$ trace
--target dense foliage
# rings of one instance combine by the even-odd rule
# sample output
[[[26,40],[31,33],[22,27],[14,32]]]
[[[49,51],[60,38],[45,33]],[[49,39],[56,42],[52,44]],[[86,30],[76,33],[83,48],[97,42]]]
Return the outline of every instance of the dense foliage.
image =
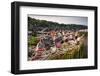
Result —
[[[29,46],[33,45],[37,45],[38,41],[38,39],[36,37],[32,36],[28,39],[28,44]]]
[[[40,30],[44,28],[48,28],[48,30],[53,30],[51,29],[55,30],[53,29],[57,30],[55,29],[61,29],[74,30],[87,29],[87,26],[83,25],[71,24],[60,24],[56,22],[47,21],[45,20],[41,20],[33,18],[28,17],[28,28],[29,26],[28,30],[31,31],[36,31]]]

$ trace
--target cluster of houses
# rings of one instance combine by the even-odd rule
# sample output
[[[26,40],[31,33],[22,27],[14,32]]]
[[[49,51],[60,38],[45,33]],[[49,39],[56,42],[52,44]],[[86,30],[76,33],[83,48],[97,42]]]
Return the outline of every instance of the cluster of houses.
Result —
[[[79,36],[79,32],[81,31],[73,31],[69,30],[71,31],[67,30],[50,30],[52,31],[42,32],[41,33],[39,37],[39,41],[35,47],[34,48],[35,54],[32,59],[32,60],[39,59],[42,55],[42,53],[47,53],[45,52],[49,51],[48,56],[50,52],[53,53],[57,51],[57,49],[61,48],[63,43],[67,43],[69,45],[78,45],[80,41],[80,39],[84,36]]]

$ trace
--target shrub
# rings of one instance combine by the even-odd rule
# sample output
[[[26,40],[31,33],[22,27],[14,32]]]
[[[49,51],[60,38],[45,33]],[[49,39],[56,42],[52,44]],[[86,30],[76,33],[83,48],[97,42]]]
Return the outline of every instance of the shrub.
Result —
[[[33,36],[31,36],[28,41],[29,46],[33,45],[36,46],[39,40],[35,37]]]

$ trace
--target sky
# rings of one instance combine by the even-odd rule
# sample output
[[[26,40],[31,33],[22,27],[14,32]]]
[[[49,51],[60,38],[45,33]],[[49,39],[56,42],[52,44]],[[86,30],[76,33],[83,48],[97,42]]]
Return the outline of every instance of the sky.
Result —
[[[57,16],[53,15],[55,16],[51,15],[39,15],[29,14],[28,16],[32,18],[43,20],[51,21],[61,23],[68,24],[72,24],[85,25],[87,26],[88,24],[88,17],[84,17],[74,16]]]

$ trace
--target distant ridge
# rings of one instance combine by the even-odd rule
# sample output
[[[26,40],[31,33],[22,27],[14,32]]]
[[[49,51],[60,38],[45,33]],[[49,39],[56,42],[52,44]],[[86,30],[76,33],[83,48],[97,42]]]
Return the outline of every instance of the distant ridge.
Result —
[[[78,30],[85,29],[89,28],[85,25],[71,24],[62,24],[55,22],[43,20],[36,19],[34,18],[28,17],[28,29],[29,31],[36,30],[34,31],[40,30],[44,28],[48,28],[48,30],[53,30],[51,29],[55,30],[59,29],[68,30],[75,30],[73,31]]]

